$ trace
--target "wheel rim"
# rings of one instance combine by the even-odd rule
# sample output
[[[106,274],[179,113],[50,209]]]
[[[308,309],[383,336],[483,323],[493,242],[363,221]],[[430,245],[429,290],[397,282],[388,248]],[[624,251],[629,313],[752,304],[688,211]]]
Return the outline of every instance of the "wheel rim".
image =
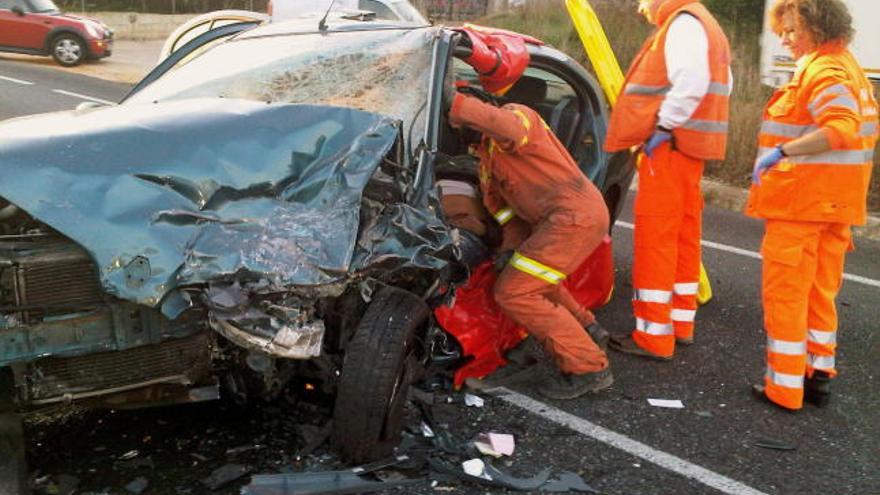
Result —
[[[70,39],[63,39],[55,44],[55,54],[58,59],[66,63],[75,63],[81,58],[82,50],[80,44]]]

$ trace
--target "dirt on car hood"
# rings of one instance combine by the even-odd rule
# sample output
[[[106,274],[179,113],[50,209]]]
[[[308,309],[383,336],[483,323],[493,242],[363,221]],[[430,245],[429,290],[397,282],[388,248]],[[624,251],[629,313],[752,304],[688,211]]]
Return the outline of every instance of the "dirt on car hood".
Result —
[[[19,119],[0,124],[0,195],[84,247],[96,261],[104,289],[117,297],[161,309],[167,316],[176,317],[187,305],[179,288],[215,282],[255,283],[267,291],[335,285],[340,288],[355,277],[386,276],[404,268],[442,270],[453,246],[449,233],[432,205],[368,200],[363,193],[383,160],[400,142],[400,122],[375,114],[343,107],[271,104],[229,99],[195,99],[143,105],[132,105]]]

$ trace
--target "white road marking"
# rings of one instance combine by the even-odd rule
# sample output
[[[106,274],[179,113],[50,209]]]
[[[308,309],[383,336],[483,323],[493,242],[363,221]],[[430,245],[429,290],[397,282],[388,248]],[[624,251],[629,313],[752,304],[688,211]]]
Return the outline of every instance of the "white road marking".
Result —
[[[584,435],[633,455],[690,479],[694,480],[729,495],[768,495],[739,482],[670,454],[656,449],[618,433],[524,395],[505,388],[496,388],[486,392],[506,402]]]
[[[76,93],[58,89],[51,90],[56,93],[81,99],[94,102],[111,105],[115,105],[115,102],[110,101]]]
[[[23,80],[5,76],[0,76],[0,80],[2,80],[18,84],[25,85],[34,85],[35,83],[28,81]]]
[[[760,253],[723,244],[702,240],[701,243],[703,246],[756,259],[762,259]],[[843,278],[850,281],[878,288],[880,288],[880,280],[877,280],[852,274],[844,273]],[[631,230],[634,228],[634,224],[618,220],[614,225]]]

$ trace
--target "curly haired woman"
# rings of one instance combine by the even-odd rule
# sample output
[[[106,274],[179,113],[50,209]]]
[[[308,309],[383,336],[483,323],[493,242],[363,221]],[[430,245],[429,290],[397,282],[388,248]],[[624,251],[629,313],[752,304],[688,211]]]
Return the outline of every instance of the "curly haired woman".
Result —
[[[770,13],[771,26],[798,63],[792,81],[775,92],[765,108],[759,139],[759,157],[756,162],[746,215],[767,219],[762,247],[764,327],[767,333],[767,369],[763,384],[752,387],[756,396],[787,410],[800,410],[804,400],[823,407],[830,398],[830,381],[837,373],[835,367],[838,319],[834,302],[842,282],[845,253],[852,248],[850,227],[866,222],[866,198],[872,170],[873,153],[878,134],[878,107],[870,82],[847,47],[853,35],[852,18],[841,0],[777,0]]]

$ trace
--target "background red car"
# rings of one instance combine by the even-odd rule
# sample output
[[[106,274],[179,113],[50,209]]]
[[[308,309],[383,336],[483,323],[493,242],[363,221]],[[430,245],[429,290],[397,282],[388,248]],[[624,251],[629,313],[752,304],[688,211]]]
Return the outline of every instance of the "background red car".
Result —
[[[75,66],[87,58],[96,59],[112,55],[113,31],[98,20],[64,14],[52,0],[0,0],[0,51],[42,55],[50,55],[62,66]]]

